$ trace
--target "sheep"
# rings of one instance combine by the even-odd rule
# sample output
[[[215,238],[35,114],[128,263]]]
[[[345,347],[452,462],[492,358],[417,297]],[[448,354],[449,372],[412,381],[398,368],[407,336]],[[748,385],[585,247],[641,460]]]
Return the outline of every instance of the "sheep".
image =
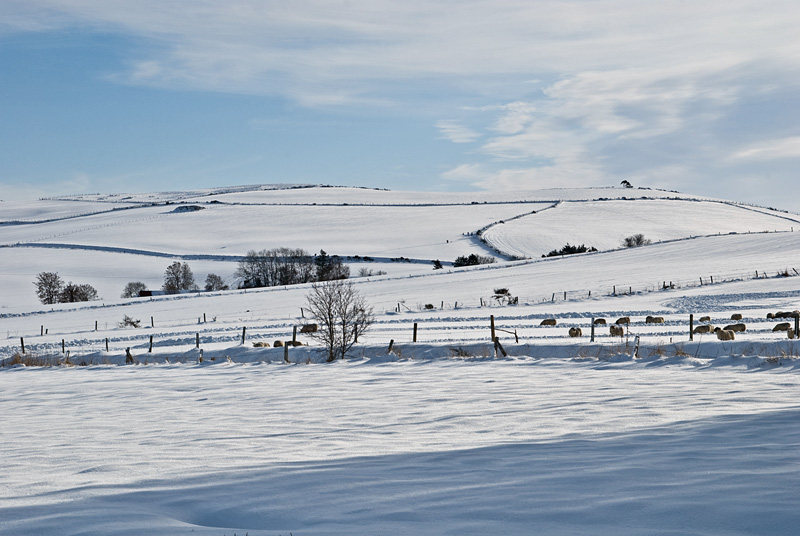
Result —
[[[273,347],[277,348],[279,347],[283,347],[284,345],[283,341],[279,340],[277,340],[273,342]]]
[[[620,325],[627,324],[625,325],[630,324],[630,317],[624,316],[626,317],[620,317],[620,318],[616,320],[615,324]]]
[[[576,327],[572,327],[570,328],[569,329],[569,336],[572,337],[578,337],[582,336],[582,331],[580,328]]]
[[[709,316],[704,316],[699,318],[699,322],[709,322],[711,321],[711,317]]]
[[[315,324],[306,324],[301,327],[300,332],[301,333],[313,333],[317,331],[318,329],[318,325],[314,323]]]
[[[790,323],[786,322],[782,322],[784,323],[779,323],[774,326],[772,330],[774,332],[783,331],[787,331],[791,328]]]
[[[254,342],[253,345],[253,347],[271,347],[270,343],[266,342]]]
[[[624,336],[624,329],[622,326],[616,325],[610,325],[609,327],[611,337],[616,336],[620,337]]]
[[[715,329],[713,325],[708,324],[706,325],[701,325],[694,328],[693,333],[696,334],[710,333],[714,331]]]
[[[735,314],[732,314],[730,319],[733,321],[741,321],[743,318],[742,314],[738,313],[733,313]]]
[[[607,324],[606,319],[602,318],[596,318],[594,321],[594,325],[605,325]]]
[[[766,319],[769,320],[775,319],[775,314],[771,312],[770,312],[766,314]]]
[[[550,319],[545,319],[541,321],[540,326],[555,326],[557,322],[556,323],[556,319],[552,318],[548,318]]]
[[[795,337],[795,333],[793,329],[791,328],[790,327],[787,331],[787,335],[789,339],[794,339]]]
[[[664,323],[664,319],[663,317],[651,316],[647,315],[645,322],[648,323],[662,324]]]
[[[728,325],[723,328],[724,331],[742,332],[746,331],[746,325],[743,323],[738,323],[734,324]]]
[[[722,341],[728,341],[735,340],[735,333],[730,330],[723,330],[718,327],[714,330],[716,334],[718,339]]]
[[[290,346],[295,347],[302,346],[303,344],[302,342],[298,341],[294,340],[296,341],[288,341],[286,344]]]

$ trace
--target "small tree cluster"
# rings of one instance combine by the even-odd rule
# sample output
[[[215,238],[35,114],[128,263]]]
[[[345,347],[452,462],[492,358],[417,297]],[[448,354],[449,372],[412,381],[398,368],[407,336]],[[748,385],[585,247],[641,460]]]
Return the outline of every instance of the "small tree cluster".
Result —
[[[551,251],[546,255],[542,255],[542,257],[551,257],[590,252],[595,252],[598,250],[593,247],[588,247],[583,244],[576,246],[570,245],[568,242],[565,246],[560,249]]]
[[[622,243],[623,246],[627,248],[638,247],[651,244],[651,240],[645,238],[643,234],[639,233],[625,238]]]
[[[245,288],[279,286],[348,278],[350,274],[349,269],[337,255],[329,255],[322,249],[318,255],[312,255],[303,249],[275,248],[276,249],[258,251],[251,250],[239,264],[235,275],[243,280],[241,286]]]
[[[473,265],[490,264],[496,262],[494,257],[488,256],[480,256],[475,254],[471,254],[468,256],[461,256],[456,259],[453,264],[454,267],[473,266]]]
[[[307,309],[312,317],[319,324],[319,330],[308,335],[323,343],[326,349],[328,362],[343,358],[362,334],[366,332],[374,320],[373,310],[353,287],[352,283],[340,279],[317,282],[313,284],[310,293],[306,296],[307,302]]]
[[[98,299],[98,294],[95,288],[88,284],[75,284],[71,282],[65,284],[57,272],[42,272],[37,275],[37,279],[34,283],[38,297],[43,304],[68,303],[90,301]]]

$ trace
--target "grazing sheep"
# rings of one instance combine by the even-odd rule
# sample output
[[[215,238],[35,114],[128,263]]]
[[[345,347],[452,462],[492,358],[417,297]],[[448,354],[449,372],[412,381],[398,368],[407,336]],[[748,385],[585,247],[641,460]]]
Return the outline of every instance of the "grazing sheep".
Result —
[[[770,312],[766,314],[766,319],[771,320],[771,319],[775,319],[775,314],[771,312]]]
[[[569,336],[572,337],[578,337],[582,336],[582,331],[580,328],[576,327],[572,327],[570,328],[569,329]]]
[[[735,313],[731,315],[731,320],[734,321],[741,321],[743,318],[742,314],[738,313]]]
[[[626,325],[630,324],[630,317],[624,316],[626,317],[620,317],[620,318],[616,320],[615,324],[620,325],[626,324]]]
[[[606,319],[602,318],[598,318],[594,320],[594,325],[605,325],[607,324]]]
[[[699,318],[699,322],[709,322],[711,321],[711,317],[709,316],[704,316]]]
[[[791,328],[790,327],[787,331],[787,335],[789,339],[794,339],[795,337],[795,333],[793,329]]]
[[[726,341],[735,340],[735,335],[733,331],[729,330],[723,330],[718,327],[714,330],[716,334],[718,339],[722,341]]]
[[[701,325],[694,328],[693,333],[696,334],[710,333],[714,331],[715,329],[713,325],[708,324],[706,325]]]
[[[645,322],[647,323],[662,324],[664,323],[664,319],[663,317],[655,316],[649,316],[649,314],[646,318]]]
[[[296,341],[288,341],[287,344],[288,345],[295,347],[302,346],[303,344],[302,342],[298,341],[294,340]]]
[[[786,322],[782,323],[780,323],[775,325],[772,330],[774,332],[783,331],[787,331],[791,328],[790,323]]]
[[[300,333],[313,333],[317,331],[318,329],[318,325],[314,323],[315,324],[307,324],[302,326],[300,330]]]
[[[609,327],[611,336],[616,336],[620,337],[624,336],[624,329],[622,326],[616,325],[610,325]]]
[[[556,319],[552,318],[548,319],[545,319],[541,321],[540,326],[556,326]]]
[[[255,347],[271,347],[270,343],[266,342],[254,342],[253,345]]]
[[[794,311],[790,312],[786,311],[779,311],[773,315],[773,318],[795,318],[800,317],[800,311]]]
[[[273,347],[277,348],[279,347],[283,347],[284,345],[283,341],[279,340],[277,340],[273,342]]]
[[[742,332],[746,331],[746,325],[743,323],[739,323],[735,324],[732,324],[724,327],[723,330],[728,331],[738,332]]]

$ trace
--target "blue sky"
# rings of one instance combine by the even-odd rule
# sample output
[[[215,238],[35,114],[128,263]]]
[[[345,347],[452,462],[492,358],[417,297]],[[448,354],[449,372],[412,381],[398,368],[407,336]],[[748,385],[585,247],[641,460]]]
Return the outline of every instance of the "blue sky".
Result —
[[[736,199],[800,212],[800,196],[793,195],[800,156],[800,5],[795,1],[756,1],[522,0],[407,1],[367,0],[300,0],[289,2],[230,0],[2,0],[0,14],[0,199],[34,198],[53,194],[165,190],[262,183],[319,183],[417,190],[523,189],[618,185],[623,178],[637,185]]]

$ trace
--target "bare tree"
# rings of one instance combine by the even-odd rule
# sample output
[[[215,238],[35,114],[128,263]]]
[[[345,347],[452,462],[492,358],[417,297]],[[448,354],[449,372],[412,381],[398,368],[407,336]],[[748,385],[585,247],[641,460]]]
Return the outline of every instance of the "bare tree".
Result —
[[[162,288],[166,293],[171,294],[177,293],[183,290],[197,290],[198,288],[194,279],[193,273],[187,263],[182,263],[175,261],[166,269],[165,274],[164,283]]]
[[[309,336],[318,340],[324,344],[328,353],[327,361],[330,362],[344,357],[361,336],[366,332],[374,320],[373,310],[353,287],[351,282],[340,279],[319,282],[312,284],[310,293],[306,296],[307,302],[307,308],[312,318],[316,320],[319,325],[319,329]]]
[[[64,288],[64,283],[57,272],[42,272],[37,275],[37,279],[34,283],[36,286],[36,292],[38,297],[43,304],[52,304],[59,303],[61,293]]]
[[[209,273],[207,276],[205,283],[205,290],[207,291],[228,290],[228,285],[226,285],[223,279],[217,274]]]
[[[139,297],[141,291],[147,290],[147,286],[142,282],[136,281],[138,282],[131,282],[127,283],[121,296],[122,298],[126,298]]]
[[[59,299],[62,303],[82,302],[96,300],[98,299],[98,294],[96,289],[92,286],[88,284],[74,284],[70,281],[63,289],[60,294]]]

